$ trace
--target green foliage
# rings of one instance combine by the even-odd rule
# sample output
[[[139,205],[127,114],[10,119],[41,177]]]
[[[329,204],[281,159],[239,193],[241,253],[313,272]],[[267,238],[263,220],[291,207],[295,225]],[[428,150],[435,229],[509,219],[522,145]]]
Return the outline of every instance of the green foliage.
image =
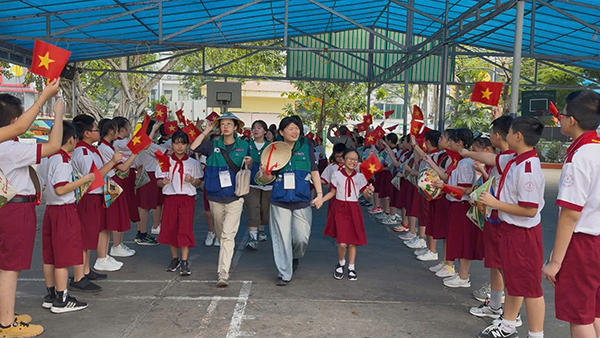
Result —
[[[470,101],[470,93],[467,91],[462,91],[458,98],[453,97],[449,97],[449,100],[452,104],[452,109],[446,113],[446,119],[450,128],[468,128],[473,131],[488,132],[492,121],[492,107],[476,103]]]
[[[0,61],[0,67],[3,69],[0,69],[0,75],[5,77],[9,79],[11,79],[13,76],[12,72],[10,71],[10,67],[11,67],[9,63],[4,61]]]
[[[563,163],[567,155],[567,148],[559,141],[553,141],[548,149],[546,156],[546,158],[547,162],[552,163]]]
[[[147,106],[150,110],[155,111],[156,109],[157,104],[160,104],[168,106],[169,104],[169,100],[163,95],[157,100],[155,99],[150,101]]]

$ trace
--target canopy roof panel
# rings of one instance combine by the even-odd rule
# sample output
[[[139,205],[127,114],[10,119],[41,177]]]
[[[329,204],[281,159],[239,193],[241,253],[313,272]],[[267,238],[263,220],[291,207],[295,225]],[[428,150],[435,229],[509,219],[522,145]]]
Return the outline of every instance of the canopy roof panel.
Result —
[[[32,0],[24,1],[3,1],[0,16],[0,59],[26,65],[31,62],[34,40],[38,39],[55,43],[73,52],[71,61],[78,61],[204,47],[228,47],[262,40],[283,40],[281,45],[273,47],[286,50],[290,38],[360,29],[372,32],[379,30],[404,33],[412,29],[412,35],[425,38],[428,45],[441,45],[444,29],[448,30],[447,43],[489,49],[508,56],[513,53],[515,34],[516,0],[376,0],[366,1],[344,0],[226,0],[77,0]],[[600,42],[597,35],[600,30],[600,1],[550,0],[528,0],[525,5],[525,16],[523,40],[523,56],[552,61],[600,70]],[[425,53],[426,49],[390,41],[391,45],[379,44],[368,49],[372,53],[394,53],[406,56],[398,64],[391,67],[393,71],[398,71],[410,56]],[[332,44],[327,47],[331,53],[342,47]],[[431,53],[440,55],[441,48],[432,48]]]

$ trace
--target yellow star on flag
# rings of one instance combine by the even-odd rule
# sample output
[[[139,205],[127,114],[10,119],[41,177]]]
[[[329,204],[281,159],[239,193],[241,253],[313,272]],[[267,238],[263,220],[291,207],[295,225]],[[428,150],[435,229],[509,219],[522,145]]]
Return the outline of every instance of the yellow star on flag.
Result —
[[[169,129],[169,131],[175,131],[176,127],[174,126],[170,126]]]
[[[163,112],[161,111],[157,111],[156,114],[158,117],[162,117],[163,116]]]
[[[159,160],[159,166],[162,167],[163,167],[164,163],[165,162],[160,162]]]
[[[376,171],[377,170],[375,165],[374,164],[370,164],[369,169],[369,170],[371,173],[375,173]]]
[[[49,58],[49,52],[46,52],[45,56],[38,55],[38,56],[40,60],[40,65],[39,63],[38,67],[45,67],[48,71],[49,69],[49,64],[55,62],[55,60]]]
[[[453,197],[457,197],[457,194],[453,192],[449,194]]]
[[[194,130],[190,130],[190,132],[189,132],[192,137],[196,136],[195,135],[195,131]]]
[[[494,93],[490,91],[487,87],[485,91],[481,91],[482,95],[482,98],[485,98],[489,100],[491,99],[491,94],[492,94]]]
[[[369,141],[374,141],[374,137],[370,135],[367,137],[368,142]]]
[[[415,126],[414,131],[415,134],[418,133],[420,128],[416,127]]]
[[[134,137],[132,141],[134,146],[139,143],[141,143],[141,139],[140,141],[141,137],[139,136],[135,136],[137,137]]]

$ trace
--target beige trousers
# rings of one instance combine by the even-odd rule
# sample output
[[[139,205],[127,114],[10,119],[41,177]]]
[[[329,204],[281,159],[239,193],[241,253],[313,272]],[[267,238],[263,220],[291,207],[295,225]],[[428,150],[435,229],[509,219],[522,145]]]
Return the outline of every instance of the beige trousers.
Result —
[[[235,248],[235,238],[240,225],[241,215],[243,208],[243,204],[244,200],[241,198],[236,201],[226,204],[209,201],[211,212],[213,212],[215,233],[220,243],[219,259],[217,273],[224,272],[229,273],[230,268]]]

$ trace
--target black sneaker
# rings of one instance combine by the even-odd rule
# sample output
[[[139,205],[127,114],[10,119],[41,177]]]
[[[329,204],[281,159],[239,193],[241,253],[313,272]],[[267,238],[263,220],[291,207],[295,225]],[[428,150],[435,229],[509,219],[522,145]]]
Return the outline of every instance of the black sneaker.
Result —
[[[179,269],[180,267],[180,275],[183,276],[187,276],[191,275],[190,265],[189,261],[185,260],[182,260],[181,259]],[[173,265],[173,262],[172,263]]]
[[[47,288],[47,294],[44,298],[43,302],[42,307],[46,309],[50,309],[51,308],[53,303],[56,299],[57,298],[56,291],[54,287],[50,288]]]
[[[91,281],[92,280],[106,280],[107,278],[107,274],[97,273],[97,272],[90,269],[90,273],[85,275],[86,278]]]
[[[294,272],[298,269],[299,265],[299,259],[295,258],[297,259],[293,259],[293,265],[292,263],[293,272]]]
[[[351,281],[356,281],[357,279],[357,275],[355,270],[350,270],[349,268],[348,273],[348,280]]]
[[[146,233],[138,233],[136,236],[135,240],[136,244],[146,246],[154,246],[158,245],[156,238]]]
[[[279,276],[278,276],[275,283],[278,286],[287,286],[289,282],[290,281],[283,280],[283,278]]]
[[[334,271],[334,278],[338,280],[341,280],[344,276],[344,270],[345,266],[343,266],[338,263]]]
[[[500,325],[492,324],[486,328],[477,335],[478,338],[519,338],[518,333],[516,330],[512,333],[504,331],[500,328]]]
[[[69,284],[69,288],[72,290],[80,291],[89,293],[93,293],[102,291],[102,287],[90,281],[89,280],[89,279],[85,277],[80,280],[81,281],[75,282],[73,278]]]
[[[50,310],[53,313],[59,314],[64,313],[77,311],[82,310],[88,307],[88,303],[79,301],[74,297],[67,294],[66,299],[61,302],[58,298],[54,301]]]
[[[166,269],[166,271],[170,272],[174,272],[175,271],[180,267],[181,263],[182,262],[178,259],[180,258],[173,258],[170,263]]]

